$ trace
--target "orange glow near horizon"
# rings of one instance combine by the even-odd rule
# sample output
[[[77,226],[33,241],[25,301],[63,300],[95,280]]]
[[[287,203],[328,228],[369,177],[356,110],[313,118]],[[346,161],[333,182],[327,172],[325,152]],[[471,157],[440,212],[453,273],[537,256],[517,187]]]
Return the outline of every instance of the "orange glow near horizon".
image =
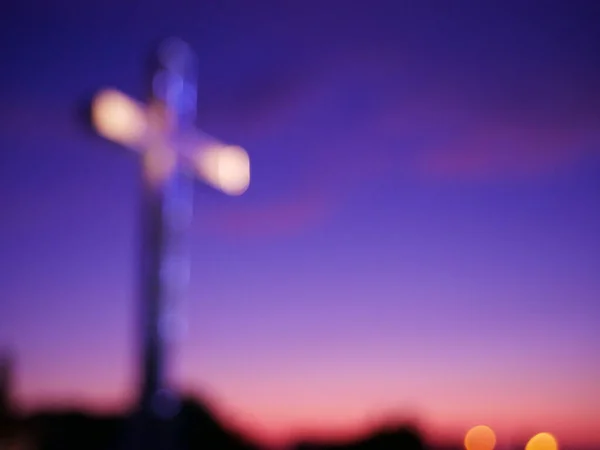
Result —
[[[549,433],[540,433],[532,437],[527,444],[525,450],[558,450],[558,443],[555,437]]]
[[[310,419],[307,412],[300,414],[298,410],[292,411],[282,417],[275,417],[276,411],[267,412],[263,409],[256,410],[254,414],[246,408],[242,408],[216,394],[214,398],[209,395],[208,404],[222,421],[252,439],[265,445],[274,446],[289,445],[300,440],[313,440],[332,443],[348,441],[369,435],[380,428],[385,422],[359,414],[352,414],[347,407],[328,411],[323,417]],[[461,421],[452,421],[426,414],[417,418],[428,442],[438,444],[459,443],[463,441],[465,450],[493,450],[497,439],[501,442],[505,442],[509,439],[526,439],[533,434],[514,436],[519,425],[494,421],[494,428],[482,425],[471,428],[466,435],[461,432]],[[81,396],[75,397],[65,397],[61,401],[49,395],[19,403],[21,412],[31,412],[37,410],[69,410],[78,409],[102,415],[107,414],[120,414],[129,411],[134,401],[133,397],[113,399],[107,391],[104,395],[94,399]],[[600,436],[593,427],[594,417],[579,424],[578,429],[573,429],[569,426],[563,429],[557,428],[550,433],[539,433],[530,439],[525,450],[559,450],[558,439],[565,443],[587,447],[600,441]],[[543,421],[529,421],[526,426],[535,429],[544,429]],[[204,392],[189,392],[195,398],[205,398]],[[401,420],[403,416],[395,416]]]
[[[479,425],[470,429],[465,436],[464,443],[466,450],[493,450],[496,444],[496,437],[494,431],[490,427],[483,425]]]
[[[225,422],[252,438],[270,445],[286,445],[304,438],[335,442],[344,441],[367,435],[381,428],[382,420],[416,418],[428,441],[443,444],[450,442],[458,444],[463,443],[466,450],[493,450],[493,446],[485,447],[481,441],[467,443],[467,437],[484,436],[487,430],[499,443],[514,439],[524,442],[540,430],[550,430],[555,441],[548,440],[548,433],[542,433],[531,439],[526,450],[558,450],[558,446],[546,446],[558,441],[565,445],[588,447],[600,443],[600,435],[596,426],[596,417],[592,411],[584,415],[572,416],[572,422],[566,423],[563,416],[541,416],[532,410],[530,415],[504,417],[485,415],[482,411],[463,412],[437,411],[423,406],[416,415],[402,409],[395,414],[376,414],[387,408],[369,407],[351,399],[329,399],[322,403],[305,395],[306,404],[299,406],[292,396],[285,398],[277,397],[281,404],[276,406],[276,400],[262,397],[262,401],[243,401],[245,396],[237,392],[231,396],[213,386],[209,389],[199,391],[182,389],[195,398],[206,401]],[[129,411],[135,400],[132,394],[135,390],[134,383],[127,383],[122,390],[108,384],[91,395],[85,388],[71,394],[53,395],[52,391],[56,389],[54,380],[48,380],[52,385],[42,386],[34,392],[17,392],[15,400],[24,413],[41,409],[79,409],[102,414],[117,414]],[[489,424],[489,431],[484,424],[470,429],[466,436],[463,430],[467,430],[476,419]],[[526,434],[521,431],[527,429],[532,431]],[[429,403],[423,398],[423,404]]]

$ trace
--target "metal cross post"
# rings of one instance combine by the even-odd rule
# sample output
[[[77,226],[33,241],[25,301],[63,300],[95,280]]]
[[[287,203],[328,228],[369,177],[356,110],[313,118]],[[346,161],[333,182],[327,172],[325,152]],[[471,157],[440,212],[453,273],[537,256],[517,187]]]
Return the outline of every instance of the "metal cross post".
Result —
[[[143,106],[114,89],[104,90],[95,97],[92,104],[92,121],[98,132],[104,137],[141,153],[143,186],[142,299],[142,339],[143,351],[142,382],[139,403],[143,425],[143,436],[137,445],[145,450],[172,448],[173,444],[158,430],[162,422],[176,414],[178,410],[175,394],[170,390],[168,343],[181,323],[175,310],[184,293],[189,278],[188,231],[192,216],[193,198],[193,180],[195,175],[210,185],[232,195],[242,194],[249,184],[250,168],[248,156],[240,147],[226,145],[195,129],[197,60],[188,45],[172,37],[162,43],[157,52],[158,67],[152,78],[152,94],[148,106]]]

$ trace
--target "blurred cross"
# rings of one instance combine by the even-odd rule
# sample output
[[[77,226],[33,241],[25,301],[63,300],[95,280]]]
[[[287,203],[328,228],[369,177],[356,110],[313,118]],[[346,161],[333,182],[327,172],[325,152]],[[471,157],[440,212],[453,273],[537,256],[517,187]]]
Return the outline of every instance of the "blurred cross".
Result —
[[[143,443],[138,442],[139,448],[172,448],[171,443],[163,442],[152,430],[158,423],[173,416],[178,410],[176,396],[169,389],[167,350],[169,342],[181,324],[175,309],[189,279],[188,231],[192,216],[193,196],[193,178],[198,177],[208,184],[230,195],[238,195],[246,190],[250,180],[249,158],[241,147],[225,145],[195,128],[197,94],[196,90],[197,60],[189,46],[178,39],[172,38],[163,42],[157,53],[157,68],[152,77],[151,96],[148,106],[144,106],[124,94],[112,89],[101,91],[92,101],[92,122],[99,134],[108,139],[140,153],[142,160],[144,207],[142,262],[142,330],[143,360],[140,402],[141,415],[146,417]]]

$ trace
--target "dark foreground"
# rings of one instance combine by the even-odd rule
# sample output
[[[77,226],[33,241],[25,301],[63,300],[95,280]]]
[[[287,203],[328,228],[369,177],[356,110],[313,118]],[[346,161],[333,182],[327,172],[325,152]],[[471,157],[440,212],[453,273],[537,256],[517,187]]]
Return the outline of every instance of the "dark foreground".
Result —
[[[119,416],[95,416],[79,412],[46,412],[24,417],[5,417],[0,419],[0,450],[16,449],[24,450],[126,450],[132,448],[132,432],[135,428],[135,420],[129,417]],[[178,450],[206,449],[223,450],[260,450],[262,447],[221,423],[209,409],[197,401],[188,400],[184,402],[180,413],[169,429]],[[370,449],[421,450],[427,448],[420,434],[413,428],[405,426],[382,430],[360,440],[338,444],[300,443],[292,447],[296,450],[343,449]]]

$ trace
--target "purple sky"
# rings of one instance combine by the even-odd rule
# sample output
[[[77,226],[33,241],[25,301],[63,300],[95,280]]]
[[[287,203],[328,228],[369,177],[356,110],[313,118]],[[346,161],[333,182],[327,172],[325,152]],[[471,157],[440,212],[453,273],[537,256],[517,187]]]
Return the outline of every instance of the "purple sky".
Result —
[[[593,419],[600,415],[600,207],[600,4],[589,2],[366,1],[362,2],[205,1],[167,7],[158,2],[53,2],[11,0],[1,5],[3,53],[0,74],[0,342],[18,353],[18,396],[24,407],[73,398],[95,407],[122,405],[132,397],[138,218],[138,163],[136,156],[88,133],[74,115],[79,102],[104,86],[114,86],[142,100],[144,92],[143,60],[155,39],[174,34],[188,40],[200,55],[199,124],[207,132],[247,148],[253,163],[252,187],[244,196],[230,199],[199,185],[194,223],[192,284],[186,305],[190,327],[179,355],[178,377],[188,389],[207,390],[224,409],[252,423],[254,429],[274,437],[302,428],[345,427],[370,416],[411,407],[436,428],[457,431],[483,421],[498,429],[500,441],[518,430],[553,431],[564,441],[600,441]]]

